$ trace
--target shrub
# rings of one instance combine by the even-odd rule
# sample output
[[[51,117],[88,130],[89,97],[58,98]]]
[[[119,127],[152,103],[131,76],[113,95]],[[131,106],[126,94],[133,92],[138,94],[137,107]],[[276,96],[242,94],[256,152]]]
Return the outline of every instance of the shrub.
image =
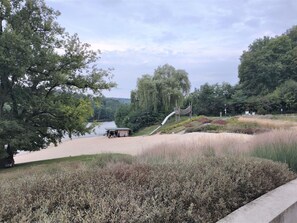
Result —
[[[201,117],[197,119],[196,120],[196,121],[202,123],[202,124],[211,123],[212,121],[212,120],[206,117]]]
[[[161,165],[141,164],[114,164],[102,169],[98,168],[85,170],[79,170],[51,175],[27,176],[23,179],[3,183],[1,187],[0,222],[18,222],[24,221],[33,222],[214,222],[241,206],[272,189],[294,178],[294,174],[287,170],[286,166],[268,161],[264,161],[257,159],[250,159],[234,157],[205,157],[188,164],[165,164]]]
[[[226,125],[227,123],[227,121],[219,119],[215,120],[214,121],[213,119],[212,124],[222,125]]]
[[[218,131],[222,129],[222,127],[218,125],[209,124],[205,124],[200,126],[187,128],[185,132],[187,133],[196,132],[220,132]]]

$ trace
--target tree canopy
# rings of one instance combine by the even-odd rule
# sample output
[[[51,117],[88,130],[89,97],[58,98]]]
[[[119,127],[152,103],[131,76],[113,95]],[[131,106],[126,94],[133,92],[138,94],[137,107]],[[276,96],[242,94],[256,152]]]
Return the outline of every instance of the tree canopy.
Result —
[[[188,95],[190,88],[190,82],[188,78],[188,74],[185,70],[176,69],[170,65],[166,64],[159,67],[155,70],[154,75],[144,75],[138,79],[137,84],[137,89],[131,93],[131,101],[134,105],[136,109],[150,112],[151,111],[165,113],[172,111],[176,105],[181,105],[183,101],[185,96]]]
[[[272,37],[264,37],[256,40],[249,46],[248,50],[243,53],[240,59],[239,72],[239,82],[245,94],[249,96],[261,95],[265,95],[272,92],[281,84],[290,79],[297,81],[297,25],[280,36]]]
[[[103,121],[111,121],[115,120],[115,114],[118,109],[124,104],[130,104],[130,99],[120,98],[110,98],[103,97],[99,99],[101,100],[100,101],[99,106],[97,103],[93,102],[94,112],[93,117],[89,118],[92,120]]]
[[[0,0],[0,150],[6,145],[10,145],[14,152],[18,150],[38,150],[46,147],[51,143],[57,144],[64,135],[83,134],[87,132],[86,119],[93,113],[90,98],[90,92],[93,96],[100,95],[102,89],[109,89],[115,85],[110,80],[111,75],[109,70],[102,70],[97,68],[98,53],[91,50],[89,45],[81,42],[78,35],[70,35],[58,24],[56,20],[60,13],[47,6],[43,0]]]
[[[191,93],[189,98],[187,99],[192,102],[193,108],[193,112],[194,114],[205,115],[213,115],[217,116],[221,113],[223,114],[228,102],[231,98],[231,97],[234,93],[234,89],[229,83],[215,84],[211,85],[207,83],[203,85],[198,89],[195,89],[193,93]]]
[[[156,123],[167,114],[173,111],[176,105],[181,106],[185,98],[188,94],[190,90],[190,82],[188,78],[188,74],[185,70],[176,69],[170,65],[166,64],[158,67],[155,71],[153,75],[146,74],[137,80],[137,88],[131,92],[131,105],[122,106],[115,114],[115,121],[118,127],[128,127],[135,131],[136,131],[143,127]]]

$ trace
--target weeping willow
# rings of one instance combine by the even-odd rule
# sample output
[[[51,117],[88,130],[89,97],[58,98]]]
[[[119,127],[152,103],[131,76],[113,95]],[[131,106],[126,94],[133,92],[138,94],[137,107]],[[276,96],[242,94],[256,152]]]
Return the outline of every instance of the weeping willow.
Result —
[[[166,64],[166,65],[159,67],[155,70],[154,75],[149,75],[147,74],[138,79],[137,84],[137,89],[131,92],[131,101],[135,109],[139,109],[145,111],[152,112],[150,111],[159,112],[169,112],[173,110],[175,106],[180,106],[183,102],[185,96],[188,95],[190,88],[190,84],[187,72],[183,70],[177,70],[172,66]]]

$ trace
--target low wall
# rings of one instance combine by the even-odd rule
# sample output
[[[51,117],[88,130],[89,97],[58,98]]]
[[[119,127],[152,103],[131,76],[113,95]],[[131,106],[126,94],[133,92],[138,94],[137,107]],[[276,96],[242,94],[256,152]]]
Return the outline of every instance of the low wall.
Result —
[[[294,180],[267,193],[257,199],[238,209],[216,223],[280,223],[297,223],[297,179]]]

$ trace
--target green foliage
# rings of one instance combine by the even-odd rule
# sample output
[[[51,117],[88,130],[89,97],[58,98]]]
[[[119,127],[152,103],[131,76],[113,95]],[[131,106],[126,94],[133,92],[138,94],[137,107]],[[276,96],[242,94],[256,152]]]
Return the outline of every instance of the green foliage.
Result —
[[[90,91],[95,95],[100,95],[102,89],[109,89],[115,85],[105,80],[110,77],[110,72],[99,69],[94,65],[97,61],[98,57],[97,53],[90,50],[89,45],[81,42],[76,34],[72,36],[65,32],[56,21],[59,13],[46,6],[43,0],[34,0],[30,1],[21,0],[17,1],[1,1],[0,34],[0,149],[3,149],[3,145],[9,144],[13,150],[36,150],[47,147],[51,143],[57,144],[66,133],[70,136],[84,134],[89,130],[86,126],[87,118],[93,114],[91,100],[91,96],[82,95]]]
[[[297,82],[292,80],[289,80],[285,82],[278,87],[276,89],[270,96],[271,100],[273,100],[275,104],[276,107],[278,107],[278,110],[283,109],[283,112],[289,113],[297,111]]]
[[[131,92],[131,100],[134,110],[140,110],[150,112],[158,112],[167,113],[172,112],[176,104],[181,105],[183,101],[185,96],[189,93],[190,88],[190,84],[187,72],[183,70],[177,70],[172,66],[167,64],[156,69],[153,76],[149,75],[144,75],[138,79],[137,84],[137,89]]]
[[[124,105],[119,108],[115,115],[115,122],[118,127],[125,127],[130,128],[134,133],[142,128],[152,125],[160,121],[162,116],[160,114],[153,112],[146,112],[139,110],[133,111],[129,105]]]
[[[128,127],[135,131],[156,123],[166,116],[168,113],[173,111],[175,107],[183,104],[184,98],[189,92],[190,88],[190,84],[187,73],[183,70],[177,70],[172,66],[167,64],[159,67],[155,70],[154,75],[143,75],[137,82],[137,89],[131,92],[131,106],[127,107],[123,107],[118,110],[115,115],[115,120],[118,127]]]
[[[258,114],[266,114],[291,113],[297,111],[296,102],[297,61],[297,42],[296,40],[297,26],[294,26],[281,36],[271,37],[265,37],[255,40],[249,47],[247,51],[244,51],[240,59],[240,63],[238,71],[239,83],[233,87],[227,83],[210,85],[206,83],[192,93],[186,100],[187,103],[192,102],[194,114],[203,115],[211,115],[218,116],[221,111],[223,115],[226,106],[227,115],[242,114],[246,111],[255,112]]]
[[[130,100],[129,99],[115,98],[106,98],[104,97],[100,99],[100,101],[99,105],[93,104],[94,108],[94,114],[91,120],[104,121],[111,121],[115,119],[115,114],[121,105],[126,104],[130,104]]]
[[[6,176],[1,174],[0,197],[0,222],[7,222],[89,222],[215,222],[241,206],[269,191],[293,179],[296,176],[283,165],[264,160],[235,157],[216,157],[211,156],[198,158],[195,162],[175,164],[171,163],[159,164],[141,163],[108,165],[104,168],[92,165],[79,165],[61,166],[57,169],[52,171],[45,170],[33,173],[33,169],[17,173],[18,177],[21,173],[23,178],[15,177],[12,172]]]
[[[127,121],[128,123],[128,116],[131,110],[131,106],[129,105],[121,105],[118,109],[115,114],[115,122],[118,127],[124,127],[126,123]]]
[[[199,89],[194,89],[196,90],[192,93],[191,93],[189,99],[188,97],[188,101],[191,101],[193,106],[193,113],[199,115],[212,115],[219,116],[220,112],[224,115],[224,112],[225,106],[228,110],[228,114],[229,112],[228,100],[230,100],[232,95],[233,95],[234,89],[230,84],[226,83],[220,84],[222,85],[216,84],[212,85],[205,83],[207,84],[202,85]]]
[[[250,96],[265,95],[274,91],[279,85],[287,80],[297,80],[296,60],[296,55],[297,43],[294,38],[294,33],[296,33],[297,27],[295,26],[284,34],[273,38],[267,37],[262,38],[255,41],[250,45],[248,50],[243,53],[240,59],[239,74],[240,84],[246,95]]]

